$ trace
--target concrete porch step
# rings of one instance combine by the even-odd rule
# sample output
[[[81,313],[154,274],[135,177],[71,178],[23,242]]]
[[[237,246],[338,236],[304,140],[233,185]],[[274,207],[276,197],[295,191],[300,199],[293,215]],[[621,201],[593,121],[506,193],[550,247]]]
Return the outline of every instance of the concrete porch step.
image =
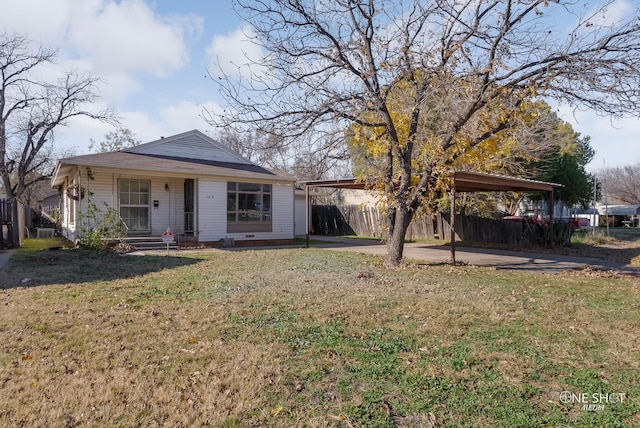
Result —
[[[144,237],[140,237],[128,237],[120,239],[122,242],[131,246],[140,251],[159,250],[167,250],[167,245],[161,238],[156,236],[150,237],[148,236]],[[175,240],[169,244],[169,250],[176,250],[180,249],[180,245]]]

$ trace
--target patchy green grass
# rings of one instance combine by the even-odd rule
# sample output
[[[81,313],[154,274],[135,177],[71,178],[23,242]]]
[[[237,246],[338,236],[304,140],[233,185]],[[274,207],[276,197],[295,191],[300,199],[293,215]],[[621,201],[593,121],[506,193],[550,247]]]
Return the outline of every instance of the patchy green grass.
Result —
[[[640,286],[637,279],[571,273],[557,276],[508,272],[475,267],[410,264],[389,271],[381,259],[363,255],[312,249],[183,252],[176,256],[129,256],[70,249],[49,250],[50,244],[31,243],[16,252],[0,278],[0,385],[0,426],[189,426],[428,427],[435,423],[439,427],[632,427],[640,425],[640,344],[636,338],[640,323]],[[597,411],[583,410],[576,396],[613,393],[625,393],[624,402],[606,403]],[[563,390],[575,395],[568,401]]]

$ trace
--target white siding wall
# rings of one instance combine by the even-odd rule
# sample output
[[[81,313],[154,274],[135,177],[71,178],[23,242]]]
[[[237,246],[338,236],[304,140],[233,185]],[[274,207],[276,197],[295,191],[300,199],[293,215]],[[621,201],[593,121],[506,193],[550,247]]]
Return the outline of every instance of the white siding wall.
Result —
[[[117,198],[117,192],[111,192],[114,184],[114,180],[117,180],[111,173],[98,172],[92,171],[92,175],[93,179],[88,179],[85,168],[80,169],[81,175],[80,182],[81,186],[88,190],[90,194],[80,201],[76,202],[76,211],[81,214],[76,214],[76,227],[80,229],[89,201],[93,202],[100,211],[105,212],[110,208],[118,211]],[[116,186],[118,181],[115,181]]]
[[[184,178],[172,178],[160,179],[136,175],[115,173],[107,171],[92,171],[93,181],[84,176],[80,179],[81,185],[92,192],[91,196],[87,195],[84,199],[76,203],[76,209],[85,211],[89,197],[101,211],[105,211],[107,206],[119,211],[118,190],[118,179],[137,179],[150,181],[150,234],[160,236],[169,226],[174,234],[184,233]],[[71,202],[65,195],[64,205],[66,230],[67,237],[71,239],[75,238],[75,231],[78,221],[72,223],[68,222]],[[158,200],[158,208],[153,208],[153,200]],[[169,191],[165,191],[165,184],[169,184]]]
[[[202,242],[210,242],[217,241],[223,238],[232,236],[226,234],[226,224],[227,182],[208,179],[200,179],[197,187],[198,211],[199,211],[197,224],[198,234],[198,240]]]
[[[114,182],[114,177],[110,174],[102,172],[96,172],[91,174],[93,175],[93,180],[88,179],[86,176],[81,179],[81,185],[87,188],[93,194],[89,197],[101,211],[106,211],[105,203],[109,207],[117,210],[117,192],[112,192],[113,186],[118,184]],[[86,209],[88,198],[86,198],[79,203],[83,211]]]
[[[242,240],[294,239],[294,195],[292,185],[272,184],[272,232],[227,233],[227,215],[226,211],[227,195],[227,180],[221,179],[192,177],[195,179],[195,209],[196,213],[195,224],[197,239],[202,242],[214,242],[226,237]],[[93,180],[89,180],[85,173],[80,176],[81,184],[92,192],[91,198],[98,208],[105,210],[104,203],[119,211],[118,190],[118,179],[133,179],[150,180],[150,235],[160,236],[169,226],[174,234],[184,233],[184,178],[160,178],[134,174],[123,174],[106,169],[100,170],[92,170]],[[64,195],[65,225],[65,232],[70,239],[75,238],[75,227],[79,221],[73,223],[69,222],[70,200]],[[77,204],[77,209],[86,210],[87,196]],[[153,200],[158,200],[158,209],[153,208]],[[169,185],[169,191],[165,191],[165,184]],[[79,171],[84,172],[82,166]]]
[[[294,190],[292,186],[279,184],[274,184],[272,189],[273,193],[273,211],[272,234],[267,238],[280,239],[293,239],[294,235]]]
[[[273,213],[272,222],[272,232],[231,233],[227,233],[227,217],[226,213],[227,187],[227,182],[204,179],[200,179],[198,196],[199,202],[199,230],[198,239],[202,242],[214,242],[226,237],[238,240],[294,239],[294,224],[293,187],[288,185],[274,184],[272,188],[273,195],[272,206]]]

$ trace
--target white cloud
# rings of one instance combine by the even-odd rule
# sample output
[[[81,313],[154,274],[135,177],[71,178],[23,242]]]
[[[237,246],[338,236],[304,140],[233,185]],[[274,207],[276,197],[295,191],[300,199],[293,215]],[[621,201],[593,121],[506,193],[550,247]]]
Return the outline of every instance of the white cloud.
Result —
[[[130,129],[140,141],[144,143],[156,140],[163,136],[169,136],[195,129],[205,132],[210,128],[202,117],[202,113],[205,108],[211,111],[221,112],[221,108],[218,104],[212,101],[200,104],[187,101],[181,101],[163,108],[156,112],[136,111],[128,111],[120,112],[120,126]],[[106,134],[114,130],[113,126],[85,117],[72,119],[67,127],[61,128],[57,135],[57,142],[65,147],[75,147],[77,154],[88,153],[88,148],[91,139],[100,142]]]
[[[79,155],[89,153],[88,147],[91,139],[101,141],[102,137],[108,133],[114,130],[113,126],[107,123],[96,120],[83,116],[77,116],[68,121],[67,126],[57,127],[55,131],[55,144],[58,148],[66,151],[71,150],[74,155]]]
[[[53,48],[59,48],[58,62],[40,68],[34,78],[48,80],[64,76],[65,72],[73,70],[102,78],[97,91],[101,101],[84,107],[96,111],[108,103],[117,108],[121,126],[132,130],[141,141],[146,142],[192,129],[211,130],[203,117],[203,110],[221,112],[221,106],[207,98],[206,89],[194,87],[195,81],[186,82],[179,80],[197,75],[202,78],[202,73],[191,70],[190,49],[198,44],[203,34],[204,19],[187,12],[183,14],[161,14],[154,7],[156,0],[0,0],[0,28],[25,34],[35,42]],[[230,34],[214,38],[205,58],[204,44],[192,53],[201,57],[193,62],[200,63],[218,58],[228,66],[232,63],[243,64],[247,62],[245,54],[254,59],[261,58],[261,51],[238,29]],[[55,144],[61,148],[72,149],[78,154],[87,153],[91,139],[101,141],[106,134],[114,130],[113,126],[85,117],[77,117],[69,121],[66,126],[57,128]],[[198,102],[181,101],[189,98]],[[232,66],[226,70],[237,70]]]
[[[121,114],[121,124],[123,128],[128,128],[135,134],[135,138],[139,139],[143,143],[149,142],[158,139],[162,136],[166,136],[171,135],[160,121],[152,117],[148,112],[138,111],[128,111]]]
[[[104,140],[104,136],[115,129],[112,125],[85,117],[76,117],[69,121],[68,126],[56,129],[56,145],[62,148],[73,149],[76,155],[89,153],[90,139],[99,143]],[[127,111],[119,113],[120,123],[121,127],[129,129],[134,133],[134,137],[144,143],[158,139],[161,136],[168,136],[173,134],[164,126],[159,124],[163,123],[152,117],[149,113],[140,111]]]
[[[190,65],[190,44],[198,41],[202,34],[204,19],[190,13],[162,15],[153,10],[153,1],[133,0],[0,0],[0,27],[9,33],[16,32],[24,34],[36,43],[59,50],[57,62],[35,69],[34,78],[41,80],[54,80],[73,70],[102,78],[96,92],[104,101],[121,107],[122,126],[132,129],[142,140],[147,141],[172,132],[160,116],[158,109],[148,113],[135,111],[137,100],[130,96],[134,93],[142,99],[150,97],[145,91],[151,83],[145,80],[149,77],[174,78]],[[76,118],[57,131],[56,143],[68,147],[76,147],[79,152],[86,152],[90,137],[98,140],[113,129],[111,126],[84,118]],[[98,109],[101,104],[97,104],[87,109]],[[203,128],[202,121],[197,126]]]
[[[603,167],[605,163],[607,167],[620,166],[640,162],[640,154],[637,150],[640,133],[640,118],[612,119],[607,116],[600,116],[591,111],[580,111],[574,112],[569,106],[561,106],[558,110],[558,116],[572,125],[575,131],[582,135],[591,137],[590,143],[596,152],[594,159],[586,168],[592,172]]]
[[[188,47],[184,39],[184,31],[192,31],[198,24],[197,19],[165,19],[156,15],[148,5],[139,0],[125,0],[119,3],[111,1],[101,2],[95,0],[91,2],[77,2],[73,14],[73,23],[69,29],[69,40],[79,55],[89,59],[98,73],[106,72],[110,73],[121,71],[142,72],[164,77],[188,65],[189,61]]]
[[[262,75],[264,69],[259,65],[263,54],[261,48],[252,41],[256,36],[250,28],[240,27],[230,33],[223,35],[215,35],[206,51],[207,57],[209,61],[209,72],[214,76],[218,76],[221,70],[224,74],[236,77],[241,77],[248,78],[251,74],[256,75]]]
[[[33,40],[54,48],[60,48],[61,61],[79,59],[86,60],[91,66],[93,72],[99,74],[112,74],[122,72],[141,73],[165,77],[189,65],[189,38],[196,39],[202,34],[203,18],[188,14],[163,16],[159,15],[143,0],[124,0],[117,2],[113,0],[23,0],[19,2],[11,0],[0,0],[0,26],[10,31],[27,34]]]
[[[209,126],[203,117],[203,112],[206,110],[212,112],[221,112],[222,108],[217,103],[212,101],[200,104],[184,101],[182,101],[177,104],[165,107],[160,110],[159,114],[168,131],[168,136],[193,129],[198,129],[204,132]]]
[[[50,0],[46,1],[36,0],[23,0],[19,1],[9,0],[0,0],[0,26],[10,33],[15,32],[26,34],[36,42],[41,42],[52,47],[58,47],[62,45],[65,38],[70,21],[73,0]]]
[[[633,8],[632,4],[626,0],[617,0],[603,8],[601,5],[597,7],[597,14],[594,9],[591,13],[593,17],[589,19],[589,23],[593,25],[608,27],[616,24],[626,19],[630,16],[632,16]]]

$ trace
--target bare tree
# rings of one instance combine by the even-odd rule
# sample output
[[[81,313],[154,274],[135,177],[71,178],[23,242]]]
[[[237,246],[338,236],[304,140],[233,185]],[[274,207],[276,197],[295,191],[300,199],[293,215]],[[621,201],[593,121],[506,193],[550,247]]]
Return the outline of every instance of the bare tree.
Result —
[[[101,153],[119,151],[126,148],[134,147],[141,144],[141,140],[135,136],[135,134],[129,128],[118,127],[117,129],[104,135],[104,140],[100,142],[90,139],[89,150],[95,150],[96,153]]]
[[[109,110],[92,111],[85,108],[98,99],[95,92],[100,79],[74,72],[67,72],[55,82],[45,78],[56,58],[56,52],[43,47],[33,48],[31,42],[23,35],[2,33],[0,37],[0,177],[7,196],[22,199],[29,187],[41,181],[48,180],[52,171],[50,164],[53,147],[54,132],[58,127],[66,125],[71,117],[84,116],[104,121],[115,122],[115,115]]]
[[[252,28],[253,42],[262,47],[265,56],[254,63],[250,79],[223,74],[217,82],[230,105],[224,115],[211,116],[212,125],[250,127],[278,133],[293,144],[316,133],[330,133],[357,125],[368,138],[379,143],[385,160],[383,170],[370,181],[385,191],[387,196],[388,264],[397,265],[402,257],[405,233],[417,209],[446,186],[451,169],[464,157],[503,133],[514,133],[524,105],[533,97],[551,97],[612,116],[638,115],[640,64],[640,28],[637,9],[618,22],[606,22],[613,0],[588,10],[575,1],[449,0],[237,0],[238,10]],[[398,106],[397,88],[410,95]],[[430,152],[422,152],[426,146],[419,136],[428,135]],[[400,109],[406,114],[395,114]]]
[[[272,133],[267,133],[259,131],[251,132],[237,132],[231,129],[227,128],[221,131],[218,136],[220,142],[247,159],[251,161],[270,168],[279,169],[283,169],[286,165],[287,150],[282,139]]]
[[[619,167],[607,168],[601,171],[598,178],[602,183],[606,183],[606,190],[610,199],[614,202],[633,205],[640,205],[640,163]]]

